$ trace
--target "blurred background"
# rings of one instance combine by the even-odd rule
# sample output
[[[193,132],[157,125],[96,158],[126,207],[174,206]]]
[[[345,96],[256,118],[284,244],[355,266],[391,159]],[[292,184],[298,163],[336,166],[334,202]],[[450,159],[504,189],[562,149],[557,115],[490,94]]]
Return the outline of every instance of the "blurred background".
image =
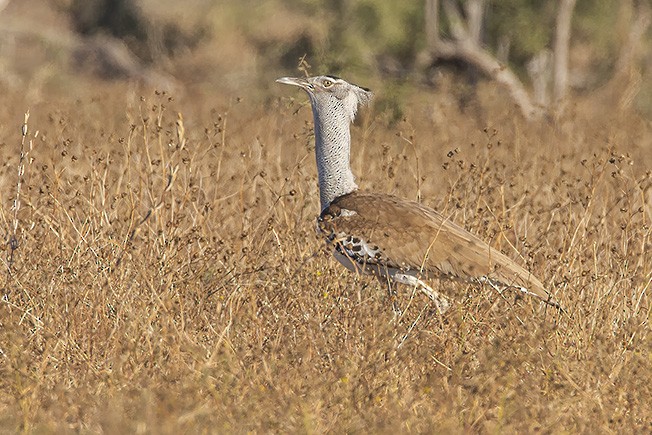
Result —
[[[652,9],[651,0],[210,0],[0,0],[0,214],[5,242],[0,249],[0,433],[435,433],[650,433],[652,419],[652,341],[650,337],[652,266]],[[319,209],[311,108],[303,91],[274,83],[277,77],[333,73],[375,91],[373,105],[361,111],[352,130],[352,167],[361,188],[418,200],[488,241],[541,279],[567,311],[563,314],[536,309],[531,298],[518,299],[472,284],[440,282],[437,288],[456,302],[444,317],[402,288],[397,295],[403,314],[393,317],[385,285],[350,273],[334,261],[314,229]]]
[[[376,107],[399,119],[405,95],[414,90],[446,93],[464,110],[471,107],[473,116],[483,115],[481,86],[488,81],[501,86],[501,96],[517,106],[527,119],[561,113],[567,102],[586,102],[594,110],[611,110],[613,104],[632,109],[648,119],[652,116],[650,0],[564,0],[543,2],[536,0],[426,0],[402,2],[379,0],[337,0],[326,2],[311,0],[189,0],[184,2],[159,0],[0,0],[0,93],[21,93],[29,105],[47,96],[81,96],[97,88],[99,83],[135,83],[189,97],[222,95],[265,97],[277,76],[302,74],[298,67],[311,73],[335,73],[381,91]]]

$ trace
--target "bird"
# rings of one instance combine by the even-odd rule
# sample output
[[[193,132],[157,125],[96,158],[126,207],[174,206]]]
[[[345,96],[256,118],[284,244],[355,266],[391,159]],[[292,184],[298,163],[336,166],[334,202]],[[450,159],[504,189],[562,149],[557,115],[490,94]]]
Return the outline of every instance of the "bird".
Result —
[[[431,287],[430,280],[445,279],[489,285],[501,294],[506,289],[514,289],[557,308],[561,308],[537,277],[495,248],[435,210],[420,203],[387,194],[360,190],[350,167],[351,142],[350,125],[354,120],[359,107],[370,103],[373,95],[369,89],[355,85],[331,74],[311,77],[285,77],[277,79],[278,83],[300,87],[308,94],[312,109],[321,212],[317,220],[317,229],[332,249],[336,259],[349,270],[361,274],[372,274],[382,281],[407,285],[423,293],[432,300],[441,314],[451,306],[448,298]]]

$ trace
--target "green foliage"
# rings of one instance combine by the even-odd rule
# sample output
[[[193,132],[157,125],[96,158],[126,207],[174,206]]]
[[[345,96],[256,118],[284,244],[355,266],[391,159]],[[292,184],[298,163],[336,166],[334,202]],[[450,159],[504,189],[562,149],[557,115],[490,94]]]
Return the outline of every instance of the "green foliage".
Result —
[[[346,65],[346,69],[373,68],[379,56],[388,56],[399,62],[402,67],[410,69],[418,52],[425,46],[424,17],[424,1],[408,2],[391,2],[380,0],[337,1],[324,3],[313,0],[280,0],[291,10],[312,15],[320,20],[326,30],[326,37],[319,40],[313,53],[306,53],[317,65],[335,71],[342,69]],[[534,0],[489,0],[486,5],[483,41],[488,50],[495,51],[500,43],[509,42],[509,62],[514,69],[522,71],[529,60],[543,49],[552,48],[558,2]],[[587,41],[593,49],[602,68],[610,70],[626,29],[616,32],[621,3],[611,0],[579,0],[573,16],[573,41]],[[440,14],[442,32],[447,33],[447,25],[444,14]]]
[[[71,23],[75,31],[85,36],[104,34],[123,40],[129,48],[133,52],[143,61],[152,62],[162,55],[167,56],[186,48],[193,48],[208,37],[208,28],[198,19],[189,30],[182,28],[175,16],[163,22],[154,19],[142,6],[139,2],[132,0],[72,0],[69,9]]]
[[[510,59],[518,64],[523,64],[544,48],[550,47],[552,42],[555,17],[556,2],[542,2],[538,0],[492,0],[489,4],[485,18],[486,30],[486,39],[492,46],[496,46],[501,39],[508,38],[510,45]]]
[[[238,56],[236,64],[254,68],[295,68],[298,59],[305,55],[315,71],[371,75],[378,70],[392,71],[392,76],[403,78],[413,72],[418,54],[425,48],[425,6],[423,0],[404,2],[380,0],[335,0],[328,2],[313,0],[250,0],[214,2],[210,0],[194,0],[183,8],[185,20],[178,16],[179,6],[160,5],[152,0],[137,2],[130,0],[72,0],[71,14],[73,26],[81,33],[90,34],[103,31],[125,40],[130,49],[143,59],[152,62],[204,44],[207,48],[204,52],[220,58],[220,62],[233,63],[225,58]],[[583,87],[587,90],[601,85],[612,77],[614,65],[629,32],[635,10],[635,3],[624,3],[613,0],[578,0],[572,18],[571,67],[582,77],[587,77]],[[496,53],[501,45],[509,44],[507,63],[527,83],[526,64],[543,49],[553,49],[555,24],[559,1],[521,0],[486,0],[481,44],[490,52]],[[451,37],[444,12],[440,11],[440,31],[443,38]],[[457,0],[456,4],[462,12],[464,0]],[[222,47],[239,47],[229,50]]]
[[[383,92],[377,99],[375,102],[375,110],[383,116],[389,126],[395,126],[405,115],[402,103],[405,99],[406,89],[406,83],[389,80],[385,84]]]
[[[574,39],[591,47],[592,53],[595,57],[596,72],[603,77],[608,74],[616,59],[621,45],[628,29],[618,29],[618,22],[622,5],[618,2],[611,0],[579,0],[576,6],[574,28]]]
[[[356,33],[367,41],[370,48],[405,59],[413,57],[419,45],[423,30],[423,5],[419,2],[390,2],[375,0],[360,1],[354,10],[353,18],[355,25]]]
[[[324,3],[311,0],[286,0],[287,7],[295,12],[300,11],[323,20],[322,24],[328,29],[326,38],[318,42],[314,53],[306,53],[313,58],[318,66],[337,72],[345,65],[349,68],[368,68],[373,66],[376,57],[380,55],[389,55],[403,63],[410,63],[423,43],[423,2],[390,2],[379,0],[339,1]]]

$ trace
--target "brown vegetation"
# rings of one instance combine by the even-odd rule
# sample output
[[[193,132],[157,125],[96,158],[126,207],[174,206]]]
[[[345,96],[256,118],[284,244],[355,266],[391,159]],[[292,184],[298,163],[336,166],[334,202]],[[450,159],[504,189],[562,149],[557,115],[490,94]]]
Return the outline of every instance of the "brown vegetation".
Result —
[[[3,300],[0,306],[1,425],[8,429],[118,431],[282,431],[369,430],[574,431],[650,429],[650,360],[650,189],[648,125],[629,115],[598,127],[581,116],[566,125],[531,127],[498,102],[489,111],[495,115],[484,129],[434,95],[410,97],[405,119],[391,127],[380,112],[367,111],[354,131],[354,168],[363,187],[420,198],[531,267],[567,308],[568,316],[541,310],[530,300],[503,299],[489,289],[445,283],[437,288],[456,297],[456,307],[441,318],[423,297],[402,291],[399,302],[405,315],[394,323],[391,305],[376,281],[356,278],[333,261],[314,235],[317,197],[309,113],[304,98],[275,97],[264,107],[255,99],[202,101],[197,108],[156,93],[131,103],[114,88],[76,102],[63,100],[33,108],[27,126],[26,156],[17,226],[18,249],[4,244]],[[18,95],[1,112],[3,155],[9,157],[2,174],[2,221],[12,229],[20,139]],[[483,90],[491,101],[495,88]]]
[[[374,279],[356,277],[334,261],[314,232],[318,203],[310,108],[306,97],[273,84],[277,74],[261,74],[236,33],[226,43],[185,55],[171,68],[186,87],[171,94],[64,72],[36,61],[39,52],[17,49],[25,65],[14,85],[3,84],[0,111],[0,221],[5,235],[0,273],[0,432],[328,432],[644,432],[652,430],[652,344],[650,333],[652,270],[652,125],[635,112],[634,98],[643,87],[634,72],[629,83],[569,101],[565,117],[528,124],[497,85],[480,80],[471,100],[462,106],[454,97],[460,85],[444,72],[436,89],[404,86],[398,90],[386,82],[342,75],[377,92],[376,104],[362,113],[353,129],[353,167],[361,187],[417,199],[439,210],[529,268],[547,285],[568,312],[545,310],[531,299],[497,295],[492,289],[443,281],[434,288],[454,298],[453,307],[442,317],[426,299],[402,287],[397,300],[404,316],[396,320],[385,290]],[[191,75],[204,72],[213,81],[189,84]],[[38,6],[40,2],[12,2],[7,9]]]

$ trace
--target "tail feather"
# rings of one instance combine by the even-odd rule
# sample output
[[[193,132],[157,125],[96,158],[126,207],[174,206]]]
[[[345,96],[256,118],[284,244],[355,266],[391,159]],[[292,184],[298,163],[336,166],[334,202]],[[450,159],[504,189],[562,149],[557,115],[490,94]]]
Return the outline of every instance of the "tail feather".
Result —
[[[488,285],[495,289],[498,293],[502,294],[503,291],[509,289],[513,289],[519,292],[538,299],[562,312],[565,312],[562,306],[558,302],[554,301],[551,295],[536,278],[530,275],[528,281],[531,287],[527,288],[520,285],[510,284],[504,282],[500,280],[493,279],[485,276],[481,277],[476,280],[479,283]]]

